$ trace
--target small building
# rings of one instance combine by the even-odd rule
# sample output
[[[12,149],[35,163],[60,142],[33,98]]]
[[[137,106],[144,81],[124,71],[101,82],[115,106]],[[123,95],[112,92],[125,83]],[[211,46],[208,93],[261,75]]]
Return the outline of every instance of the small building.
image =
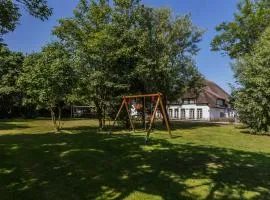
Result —
[[[196,94],[189,92],[184,93],[183,97],[177,101],[168,103],[168,112],[170,119],[181,120],[220,120],[226,118],[234,118],[235,112],[231,107],[229,103],[229,99],[230,95],[215,83],[206,79],[203,84],[205,85],[202,89],[198,94]]]

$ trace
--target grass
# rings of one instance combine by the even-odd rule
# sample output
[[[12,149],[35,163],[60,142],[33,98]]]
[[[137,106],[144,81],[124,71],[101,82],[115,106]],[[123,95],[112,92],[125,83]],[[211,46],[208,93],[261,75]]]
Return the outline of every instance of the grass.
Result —
[[[169,140],[167,132],[159,129],[153,133],[149,144],[144,144],[144,133],[131,134],[124,131],[118,132],[111,135],[98,133],[96,128],[97,122],[92,120],[83,120],[65,121],[63,134],[51,134],[51,122],[47,120],[14,120],[12,121],[0,121],[0,200],[11,199],[55,199],[117,199],[136,200],[141,199],[145,200],[180,199],[216,199],[220,200],[247,199],[257,200],[270,199],[270,137],[245,134],[239,129],[235,129],[233,125],[220,125],[197,123],[173,123],[173,138]]]

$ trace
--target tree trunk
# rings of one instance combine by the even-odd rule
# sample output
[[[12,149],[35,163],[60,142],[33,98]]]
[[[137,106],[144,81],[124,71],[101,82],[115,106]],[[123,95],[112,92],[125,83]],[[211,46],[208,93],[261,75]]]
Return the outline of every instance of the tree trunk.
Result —
[[[102,124],[102,128],[106,127],[105,126],[106,118],[106,109],[104,105],[103,107],[103,111]]]
[[[99,123],[99,129],[102,129],[103,127],[103,115],[102,108],[100,106],[97,102],[95,102],[97,109],[97,116]]]
[[[58,132],[61,128],[61,119],[62,111],[61,107],[58,107],[58,121],[57,130]]]
[[[54,132],[57,133],[58,131],[56,119],[54,110],[52,109],[54,108],[50,108],[51,113],[51,117],[54,129]]]
[[[131,125],[128,117],[125,118],[125,123],[126,129],[130,129],[131,127]]]

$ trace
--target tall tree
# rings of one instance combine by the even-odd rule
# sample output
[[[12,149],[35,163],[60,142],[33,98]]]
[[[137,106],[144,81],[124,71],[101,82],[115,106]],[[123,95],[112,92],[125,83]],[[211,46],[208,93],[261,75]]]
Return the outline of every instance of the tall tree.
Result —
[[[223,53],[227,54],[232,58],[237,58],[244,55],[252,50],[253,45],[254,45],[265,29],[270,23],[270,0],[242,0],[237,4],[238,12],[234,13],[234,20],[230,22],[224,22],[217,26],[216,29],[219,33],[213,40],[211,44],[212,50],[217,51],[222,51]]]
[[[21,15],[20,11],[20,7],[23,7],[29,14],[42,20],[48,19],[48,18],[52,13],[52,8],[49,8],[47,4],[47,0],[0,0],[0,43],[2,40],[3,35],[7,33],[7,32],[14,31]]]
[[[74,17],[60,20],[59,25],[54,32],[68,48],[75,54],[78,59],[78,71],[80,75],[80,79],[77,87],[75,93],[79,100],[86,104],[93,102],[96,105],[99,122],[99,126],[101,129],[104,125],[105,112],[112,107],[113,100],[122,94],[126,93],[129,85],[129,80],[128,73],[132,70],[134,63],[132,59],[134,56],[134,44],[133,44],[131,27],[134,23],[134,18],[138,9],[139,5],[137,1],[132,1],[122,0],[114,1],[114,7],[110,6],[109,1],[104,0],[88,2],[84,0],[81,0],[74,12]]]
[[[20,106],[21,100],[21,93],[18,87],[16,86],[16,82],[20,73],[22,69],[23,61],[24,57],[22,53],[12,52],[5,47],[1,46],[0,47],[0,112],[2,116],[7,116],[11,114],[12,114],[14,108]]]
[[[237,80],[241,87],[235,91],[235,97],[234,104],[239,114],[241,121],[245,123],[250,127],[258,131],[269,131],[270,121],[270,58],[270,26],[262,35],[260,39],[253,48],[251,53],[241,57],[235,65],[234,68]]]
[[[81,0],[72,18],[65,19],[61,19],[54,32],[74,55],[79,59],[78,70],[81,75],[80,82],[76,90],[80,97],[94,102],[97,108],[101,128],[103,125],[102,118],[104,118],[104,113],[110,109],[115,108],[115,99],[122,95],[130,93],[163,92],[168,96],[175,92],[175,97],[181,92],[181,88],[185,87],[188,81],[195,77],[193,72],[197,72],[192,57],[198,50],[196,43],[200,41],[202,32],[192,24],[189,16],[173,18],[170,10],[164,9],[159,10],[148,8],[142,4],[137,0],[115,0],[111,3],[106,0],[92,0],[88,3],[86,0]]]
[[[142,20],[142,32],[139,36],[138,41],[138,50],[136,53],[138,60],[134,73],[143,85],[143,87],[136,89],[138,90],[142,89],[147,92],[154,92],[159,91],[163,93],[168,100],[175,100],[181,96],[181,95],[189,86],[195,90],[200,87],[201,80],[201,76],[196,67],[193,58],[199,50],[197,44],[201,39],[203,31],[194,25],[193,25],[189,15],[173,17],[170,9],[162,8],[157,9],[145,8]]]
[[[29,103],[37,106],[37,108],[44,108],[50,110],[52,119],[53,125],[55,132],[59,131],[61,126],[61,111],[64,104],[68,102],[68,98],[73,87],[74,83],[74,72],[68,52],[58,43],[53,43],[48,45],[42,49],[41,53],[35,53],[31,54],[26,57],[23,65],[23,69],[18,81],[18,85],[25,91],[24,102],[25,104]],[[58,112],[58,118],[56,115]]]

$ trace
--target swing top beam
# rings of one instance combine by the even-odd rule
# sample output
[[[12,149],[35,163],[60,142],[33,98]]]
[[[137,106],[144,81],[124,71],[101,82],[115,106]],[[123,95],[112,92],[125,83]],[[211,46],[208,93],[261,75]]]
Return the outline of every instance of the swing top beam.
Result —
[[[153,97],[162,96],[162,93],[156,93],[152,94],[148,94],[142,95],[144,94],[136,95],[124,96],[122,97],[128,99],[131,98],[136,98],[149,97]]]

